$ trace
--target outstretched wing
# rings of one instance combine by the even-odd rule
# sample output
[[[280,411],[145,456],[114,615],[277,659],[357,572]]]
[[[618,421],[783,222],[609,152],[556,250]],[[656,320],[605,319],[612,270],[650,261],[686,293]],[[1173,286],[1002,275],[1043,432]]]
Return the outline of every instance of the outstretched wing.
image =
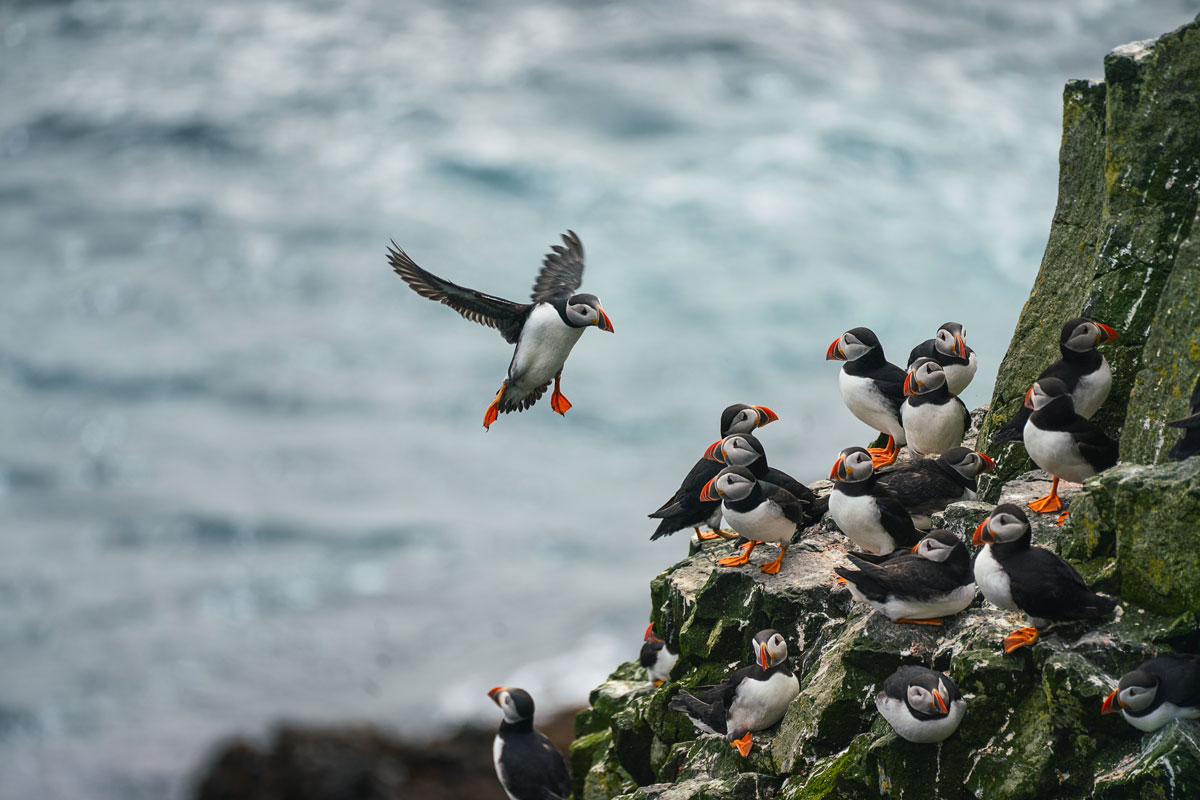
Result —
[[[393,241],[388,251],[388,260],[395,272],[419,295],[443,303],[456,311],[466,319],[497,329],[508,343],[516,344],[532,305],[517,303],[460,286],[436,276],[420,267]]]
[[[552,252],[545,256],[543,266],[534,284],[531,296],[535,303],[546,302],[570,296],[575,293],[582,283],[584,267],[584,254],[582,245],[577,235],[572,230],[561,236],[565,245],[551,245]]]

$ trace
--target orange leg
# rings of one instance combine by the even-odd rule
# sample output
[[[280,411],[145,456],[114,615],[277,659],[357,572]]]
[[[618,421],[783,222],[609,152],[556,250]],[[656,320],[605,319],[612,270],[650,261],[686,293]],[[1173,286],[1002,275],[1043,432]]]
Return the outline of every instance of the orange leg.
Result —
[[[780,569],[782,560],[787,549],[788,545],[781,543],[778,557],[773,561],[766,563],[760,566],[761,571],[767,574],[777,574]]]
[[[698,526],[693,526],[697,536],[700,541],[710,541],[719,538],[718,532],[702,532]]]
[[[748,756],[751,750],[753,743],[752,733],[748,732],[741,738],[730,742],[731,746],[737,749],[740,755],[744,757]]]
[[[554,388],[551,399],[551,405],[553,410],[561,415],[565,415],[566,411],[573,406],[561,392],[560,387],[561,374],[555,376]]]
[[[921,619],[902,618],[895,620],[898,623],[904,623],[930,625],[935,625],[939,626],[943,624],[942,618]]]
[[[882,449],[876,448],[867,448],[868,453],[872,456],[873,466],[876,468],[892,464],[896,459],[899,452],[899,448],[896,444],[894,437],[889,434],[886,447]]]
[[[1055,525],[1061,526],[1065,522],[1068,517],[1069,511],[1064,511],[1056,518]]]
[[[653,686],[657,688],[658,687],[662,686],[664,682],[663,680],[657,680],[653,681]]]
[[[757,544],[757,542],[752,541],[744,545],[741,553],[737,555],[719,559],[717,563],[722,566],[740,566],[748,563],[750,554]]]
[[[1049,494],[1028,503],[1027,506],[1036,512],[1043,513],[1058,511],[1062,509],[1062,505],[1057,493],[1057,488],[1059,483],[1059,479],[1056,475],[1052,481],[1052,485]]]
[[[847,580],[840,575],[836,577],[836,583],[839,585],[847,585]]]
[[[489,429],[491,424],[495,422],[498,417],[500,402],[507,388],[507,384],[505,381],[501,386],[493,400],[486,409],[483,422],[485,429]]]
[[[1003,641],[1003,647],[1005,654],[1009,654],[1015,650],[1028,645],[1033,645],[1038,639],[1038,632],[1036,628],[1028,627],[1017,630],[1005,637]]]

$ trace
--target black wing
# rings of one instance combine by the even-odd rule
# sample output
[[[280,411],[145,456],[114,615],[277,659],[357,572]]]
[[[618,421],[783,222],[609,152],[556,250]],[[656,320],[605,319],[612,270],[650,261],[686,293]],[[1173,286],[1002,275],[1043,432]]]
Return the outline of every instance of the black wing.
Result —
[[[849,559],[859,571],[869,579],[873,585],[884,590],[880,596],[875,597],[864,591],[867,596],[880,601],[886,600],[887,594],[920,600],[941,596],[961,586],[963,576],[955,574],[956,570],[944,563],[934,562],[915,556],[908,558],[900,557],[888,560],[879,565],[868,563],[851,553]],[[860,580],[855,580],[856,585],[862,590],[864,583]]]
[[[1143,664],[1139,668],[1144,669],[1159,677],[1161,682],[1159,690],[1163,701],[1172,703],[1181,708],[1193,708],[1200,707],[1200,655],[1172,655],[1157,658]]]
[[[707,481],[715,477],[724,466],[718,462],[700,459],[696,463],[673,495],[656,511],[647,516],[663,520],[651,537],[652,541],[687,527],[704,523],[710,518],[720,505],[720,501],[701,501],[700,492]]]
[[[911,548],[920,540],[921,534],[916,530],[911,517],[901,502],[889,493],[883,496],[877,496],[876,501],[883,527],[892,538],[896,548]]]
[[[905,399],[903,391],[903,386],[906,375],[905,370],[887,361],[881,368],[872,372],[871,377],[875,380],[878,387],[886,398],[894,413],[899,417],[900,408]]]
[[[1098,618],[1111,612],[1117,604],[1115,600],[1093,593],[1076,570],[1052,552],[1040,547],[1032,547],[1015,558],[1005,561],[1005,571],[1009,578],[1013,599],[1021,610],[1031,616],[1051,620],[1069,620]]]
[[[773,467],[769,467],[766,471],[761,480],[779,487],[785,490],[806,506],[811,506],[816,499],[815,495],[809,487],[785,473]]]
[[[436,276],[420,267],[393,241],[388,251],[389,263],[397,274],[419,295],[443,303],[456,311],[466,319],[497,329],[508,343],[516,344],[532,305],[517,303],[460,286]]]
[[[970,430],[972,421],[971,418],[971,414],[961,399],[956,396],[953,398],[960,408],[963,420],[963,426],[964,436]]]
[[[934,339],[927,339],[912,349],[908,359],[907,366],[911,366],[917,359],[922,357],[935,358],[937,352],[935,346]]]
[[[785,518],[799,527],[804,521],[805,504],[789,492],[772,484],[763,483],[763,487],[766,491],[767,498],[781,509]]]
[[[1080,417],[1076,417],[1068,428],[1076,442],[1080,455],[1098,470],[1102,471],[1116,464],[1119,457],[1119,445],[1104,433],[1098,425]]]
[[[552,252],[545,256],[542,269],[539,273],[532,290],[532,299],[537,303],[568,297],[576,292],[582,283],[584,267],[584,254],[582,245],[577,235],[572,231],[568,230],[567,234],[562,235],[564,245],[551,245]]]

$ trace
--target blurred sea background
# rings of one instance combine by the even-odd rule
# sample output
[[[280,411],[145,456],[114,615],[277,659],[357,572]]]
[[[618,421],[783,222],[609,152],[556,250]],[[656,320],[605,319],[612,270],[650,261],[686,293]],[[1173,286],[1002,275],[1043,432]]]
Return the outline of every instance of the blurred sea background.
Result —
[[[964,322],[981,367],[964,400],[983,404],[1038,265],[1055,201],[1063,81],[1101,77],[1102,55],[1116,45],[1176,28],[1197,11],[1179,0],[755,2],[339,2],[117,0],[3,3],[0,21],[0,798],[173,798],[185,796],[193,771],[220,737],[265,733],[276,720],[365,721],[421,737],[496,714],[484,692],[495,684],[525,686],[545,710],[575,704],[618,663],[636,656],[649,610],[648,579],[686,553],[687,533],[651,544],[648,519],[717,434],[719,411],[732,401],[770,405],[781,419],[761,433],[772,463],[807,481],[825,476],[839,449],[873,436],[844,409],[825,347],[849,326],[872,326],[895,362],[947,320]],[[575,406],[563,420],[547,401],[484,432],[479,423],[511,357],[501,337],[413,294],[387,267],[383,250],[393,236],[422,266],[462,284],[524,302],[545,250],[568,227],[580,233],[589,258],[583,289],[601,296],[617,333],[586,332],[567,365],[563,389]]]

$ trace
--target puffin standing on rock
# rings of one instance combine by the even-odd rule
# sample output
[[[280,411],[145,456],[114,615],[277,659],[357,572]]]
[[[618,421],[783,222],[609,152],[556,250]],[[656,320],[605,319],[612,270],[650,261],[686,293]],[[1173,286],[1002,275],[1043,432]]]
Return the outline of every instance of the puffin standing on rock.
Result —
[[[493,760],[498,778],[510,800],[566,800],[571,791],[570,776],[564,759],[547,737],[533,729],[534,703],[527,691],[518,688],[495,687],[487,693],[505,715],[493,743]]]
[[[1077,414],[1073,402],[1065,384],[1057,378],[1043,378],[1036,382],[1026,394],[1025,405],[1033,411],[1025,424],[1023,436],[1027,453],[1036,465],[1052,475],[1051,491],[1046,495],[1027,504],[1030,509],[1043,513],[1057,511],[1063,507],[1056,491],[1060,479],[1081,482],[1116,464],[1119,456],[1118,444],[1107,436],[1097,425]],[[1060,524],[1068,514],[1064,512],[1057,520]]]
[[[650,538],[652,541],[687,527],[693,527],[701,541],[719,538],[737,538],[720,533],[721,505],[720,500],[702,501],[699,494],[704,485],[718,474],[722,468],[720,464],[702,457],[693,467],[674,494],[657,510],[647,516],[662,520]],[[722,412],[720,429],[722,438],[737,433],[745,433],[778,420],[778,416],[768,407],[733,404]],[[700,524],[707,524],[714,533],[701,533]]]
[[[758,482],[750,471],[743,467],[725,467],[701,489],[701,499],[708,501],[721,499],[724,517],[732,529],[749,540],[738,555],[719,559],[718,564],[725,566],[740,566],[748,563],[750,554],[758,543],[774,542],[779,545],[779,554],[775,560],[761,565],[761,571],[768,574],[777,574],[789,544],[804,520],[804,505],[790,493],[776,486]]]
[[[738,433],[726,437],[716,442],[705,451],[704,458],[723,465],[746,467],[759,482],[774,485],[790,493],[805,506],[805,522],[809,523],[817,521],[824,511],[815,508],[817,498],[810,488],[786,473],[768,465],[765,450],[757,438],[747,433]]]
[[[584,268],[584,252],[578,236],[571,230],[562,236],[564,245],[553,245],[533,286],[532,304],[517,303],[460,286],[438,277],[420,267],[393,242],[388,252],[389,262],[395,271],[419,295],[446,304],[467,319],[497,329],[507,342],[516,346],[505,380],[485,412],[483,423],[486,430],[497,418],[499,413],[519,412],[532,407],[554,380],[551,408],[562,416],[572,405],[560,391],[561,373],[568,355],[586,328],[594,326],[613,333],[613,326],[596,295],[575,293],[581,284]]]
[[[879,483],[892,492],[907,510],[918,528],[927,529],[931,526],[930,515],[946,508],[952,502],[976,499],[978,475],[992,470],[996,463],[986,454],[961,446],[949,449],[936,459],[922,459],[877,472]]]
[[[693,688],[692,693],[682,691],[668,702],[668,709],[685,713],[697,728],[704,732],[723,735],[742,756],[748,756],[753,744],[753,733],[773,726],[783,717],[789,704],[799,693],[799,682],[790,667],[786,641],[776,630],[768,629],[756,633],[753,642],[755,663],[737,670],[715,686]]]
[[[1122,677],[1117,688],[1103,700],[1101,714],[1120,712],[1129,724],[1144,732],[1154,732],[1174,719],[1200,719],[1200,655],[1175,655],[1159,657],[1146,662]]]
[[[913,348],[910,354],[907,366],[911,367],[918,358],[926,357],[935,360],[945,370],[949,391],[956,396],[962,393],[972,380],[977,369],[977,360],[975,352],[965,343],[965,329],[961,324],[954,322],[946,322],[939,328],[934,338],[925,341]]]
[[[961,541],[949,531],[935,531],[921,540],[909,555],[902,551],[876,565],[853,554],[848,556],[853,568],[837,567],[835,571],[846,580],[849,590],[855,599],[868,604],[894,622],[940,625],[943,617],[959,613],[974,600],[976,589],[972,574],[970,555]]]
[[[1050,621],[1086,620],[1105,617],[1117,607],[1117,601],[1091,591],[1076,570],[1051,551],[1032,545],[1032,530],[1025,512],[1016,504],[1001,504],[976,528],[972,542],[976,546],[986,545],[976,558],[974,566],[975,582],[986,599],[995,606],[1008,611],[1020,611],[1030,618],[1032,626],[1017,630],[1005,637],[1003,644],[1005,654],[1038,641],[1038,629]]]
[[[1077,413],[1085,419],[1090,419],[1104,403],[1111,389],[1112,381],[1111,368],[1096,347],[1117,339],[1118,335],[1112,327],[1080,317],[1069,320],[1064,326],[1060,336],[1060,352],[1062,357],[1044,370],[1036,379],[1057,378],[1063,382],[1070,394]],[[1024,406],[992,437],[992,445],[1021,440],[1031,410]]]
[[[829,497],[829,512],[838,528],[856,545],[871,554],[886,555],[899,548],[913,548],[921,538],[910,516],[898,499],[880,483],[875,474],[873,457],[865,448],[851,447],[843,450],[831,470],[830,479],[835,483]]]
[[[919,358],[909,368],[903,383],[904,402],[900,409],[900,416],[910,452],[926,455],[938,455],[960,445],[971,422],[970,413],[960,399],[949,391],[944,369],[933,359]]]
[[[915,743],[935,743],[943,741],[956,731],[965,713],[966,703],[954,681],[942,673],[919,666],[902,666],[884,681],[882,689],[876,696],[876,708],[900,737]]]
[[[671,671],[678,659],[678,655],[669,651],[664,641],[655,634],[653,622],[647,628],[644,634],[644,642],[640,652],[639,663],[648,670],[649,677],[654,686],[660,686],[668,679]]]
[[[831,343],[826,354],[826,360],[846,361],[839,374],[839,386],[845,404],[858,419],[888,437],[886,448],[869,450],[877,466],[883,466],[894,462],[901,446],[905,445],[905,432],[900,419],[900,407],[904,401],[905,371],[886,360],[881,343],[869,328],[859,327],[848,331]]]

